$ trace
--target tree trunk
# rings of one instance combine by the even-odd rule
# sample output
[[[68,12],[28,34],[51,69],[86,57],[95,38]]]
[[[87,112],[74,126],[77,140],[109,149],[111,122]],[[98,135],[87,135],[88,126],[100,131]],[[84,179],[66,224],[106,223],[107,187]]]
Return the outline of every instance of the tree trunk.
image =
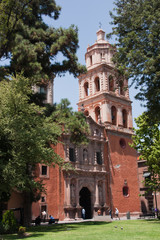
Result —
[[[23,196],[24,194],[24,218],[23,220],[24,226],[28,227],[29,225],[30,227],[31,219],[31,215],[32,217],[31,212],[31,208],[32,204],[31,200],[31,196],[30,192],[24,192]]]

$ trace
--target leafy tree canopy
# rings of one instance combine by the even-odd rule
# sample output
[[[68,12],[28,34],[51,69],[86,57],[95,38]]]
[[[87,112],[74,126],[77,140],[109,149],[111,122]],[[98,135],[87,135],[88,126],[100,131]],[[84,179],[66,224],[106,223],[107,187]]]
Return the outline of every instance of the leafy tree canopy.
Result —
[[[62,74],[68,71],[75,76],[84,71],[86,67],[79,65],[76,53],[78,46],[78,29],[73,25],[67,29],[50,27],[44,22],[43,16],[48,16],[51,21],[58,19],[61,9],[54,0],[49,0],[45,1],[41,0],[1,0],[0,5],[0,60],[8,59],[9,64],[6,67],[0,66],[0,77],[1,81],[7,74],[15,74],[23,71],[24,76],[35,82],[46,81],[50,79],[53,79],[56,74]]]
[[[135,130],[135,135],[133,135],[133,142],[132,147],[134,147],[140,154],[140,158],[147,161],[146,164],[148,166],[148,170],[151,174],[151,178],[149,178],[147,182],[146,181],[148,188],[154,191],[155,191],[160,189],[160,135],[159,124],[150,124],[150,119],[148,115],[149,114],[144,113],[136,119],[137,129],[133,129]]]
[[[149,111],[156,119],[160,120],[160,26],[160,0],[115,0],[115,5],[114,12],[111,13],[112,20],[112,24],[114,25],[112,33],[111,32],[110,36],[115,34],[117,43],[117,52],[115,55],[114,60],[117,65],[117,68],[120,74],[125,74],[126,78],[131,78],[132,82],[136,84],[136,88],[139,88],[139,92],[136,96],[136,98],[142,100],[146,100],[146,105]]]
[[[37,163],[43,163],[47,165],[56,164],[63,166],[63,160],[53,151],[55,150],[49,146],[58,144],[64,131],[70,134],[72,142],[76,144],[83,143],[87,143],[88,126],[82,113],[74,113],[69,106],[69,102],[67,100],[63,100],[59,105],[53,106],[52,110],[45,107],[40,107],[33,103],[30,103],[30,95],[31,93],[30,82],[31,81],[19,75],[18,77],[8,81],[1,81],[0,84],[0,158],[1,162],[0,167],[0,179],[1,183],[0,188],[0,203],[9,198],[10,190],[16,188],[21,192],[26,191],[36,195],[39,192],[44,190],[41,182],[35,179],[34,171]]]

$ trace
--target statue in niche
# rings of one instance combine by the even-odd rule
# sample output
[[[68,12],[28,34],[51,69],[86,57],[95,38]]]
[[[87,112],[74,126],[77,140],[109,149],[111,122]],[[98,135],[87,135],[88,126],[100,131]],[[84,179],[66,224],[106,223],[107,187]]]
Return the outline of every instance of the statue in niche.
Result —
[[[99,199],[99,203],[102,207],[104,204],[103,197],[103,193],[102,182],[99,182],[98,187]]]
[[[83,149],[83,161],[86,162],[87,162],[88,158],[88,153],[87,149]]]
[[[70,196],[71,204],[74,208],[76,205],[76,187],[75,182],[72,182],[70,185]]]

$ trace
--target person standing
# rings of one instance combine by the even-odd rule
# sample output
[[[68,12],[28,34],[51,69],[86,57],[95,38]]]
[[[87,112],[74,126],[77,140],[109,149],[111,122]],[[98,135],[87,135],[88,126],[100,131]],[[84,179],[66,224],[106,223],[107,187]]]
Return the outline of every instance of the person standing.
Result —
[[[82,218],[85,219],[85,210],[86,209],[82,208]]]
[[[43,222],[45,222],[46,216],[46,211],[44,209],[42,212],[42,216]]]
[[[119,212],[118,208],[115,208],[115,215],[117,219],[118,217],[120,221]]]

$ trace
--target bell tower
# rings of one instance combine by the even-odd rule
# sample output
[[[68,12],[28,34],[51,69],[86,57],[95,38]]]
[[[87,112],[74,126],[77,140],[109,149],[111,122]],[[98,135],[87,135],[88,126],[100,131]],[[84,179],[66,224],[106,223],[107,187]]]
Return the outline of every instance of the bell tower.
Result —
[[[79,76],[79,100],[78,107],[80,111],[82,107],[86,116],[89,115],[98,123],[103,123],[107,128],[118,129],[121,131],[130,132],[132,128],[132,111],[131,102],[129,96],[128,83],[127,79],[123,80],[118,86],[117,76],[112,59],[113,55],[116,50],[109,42],[105,40],[105,33],[101,28],[97,32],[97,40],[92,46],[88,46],[85,56],[86,65],[87,69],[87,73]]]
[[[86,116],[90,116],[99,126],[103,126],[105,129],[105,133],[107,145],[104,158],[106,159],[105,166],[109,169],[107,177],[107,181],[109,184],[109,189],[106,184],[106,192],[109,194],[105,196],[110,198],[110,208],[114,212],[115,208],[119,208],[120,216],[126,216],[127,211],[131,212],[131,216],[139,216],[140,212],[140,201],[138,196],[139,192],[136,151],[130,147],[130,143],[132,143],[132,137],[133,133],[132,126],[132,103],[129,97],[128,80],[126,79],[118,79],[118,75],[115,68],[112,58],[116,50],[105,38],[105,33],[101,28],[97,32],[97,39],[95,43],[87,48],[87,51],[85,57],[87,72],[79,76],[79,98],[78,107],[79,111],[83,111]]]

